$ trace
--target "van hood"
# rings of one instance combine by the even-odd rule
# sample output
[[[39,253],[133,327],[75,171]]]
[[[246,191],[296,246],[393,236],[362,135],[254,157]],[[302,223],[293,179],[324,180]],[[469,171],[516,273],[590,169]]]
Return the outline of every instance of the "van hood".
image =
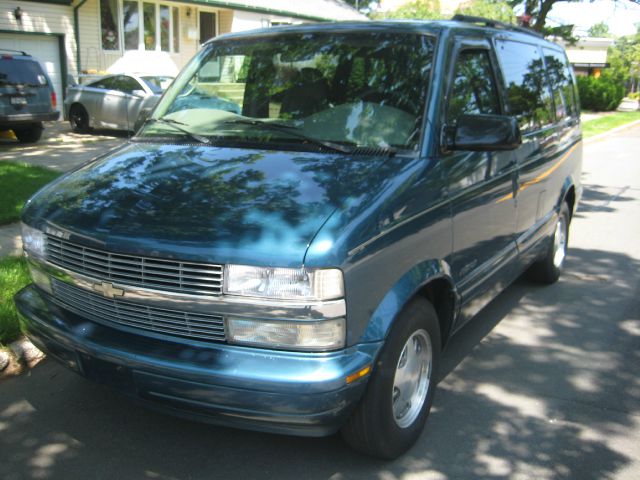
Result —
[[[357,197],[385,181],[381,166],[387,159],[383,157],[333,155],[307,152],[265,151],[193,145],[166,145],[131,143],[59,179],[36,194],[23,210],[23,221],[38,228],[53,227],[112,251],[125,253],[208,262],[290,266],[300,265],[310,242],[331,213],[350,197]]]

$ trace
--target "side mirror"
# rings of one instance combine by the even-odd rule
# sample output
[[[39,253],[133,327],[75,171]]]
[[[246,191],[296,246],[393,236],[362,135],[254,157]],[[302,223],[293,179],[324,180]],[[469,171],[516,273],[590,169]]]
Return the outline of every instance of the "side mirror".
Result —
[[[145,91],[140,89],[141,90],[134,90],[131,92],[133,96],[140,97],[146,97],[146,93]]]
[[[134,132],[138,132],[138,131],[149,116],[153,108],[151,107],[145,107],[140,110],[140,111],[136,120],[134,124]]]
[[[487,151],[503,151],[516,149],[522,142],[520,131],[515,117],[499,115],[473,114],[475,115],[462,115],[458,118],[455,126],[445,128],[443,146],[448,150]]]

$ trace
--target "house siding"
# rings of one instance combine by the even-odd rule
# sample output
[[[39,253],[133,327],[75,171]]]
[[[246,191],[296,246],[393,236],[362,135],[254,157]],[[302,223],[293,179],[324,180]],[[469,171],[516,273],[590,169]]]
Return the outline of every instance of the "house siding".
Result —
[[[293,18],[289,17],[285,17],[269,14],[256,13],[243,11],[234,11],[233,14],[232,32],[239,32],[269,26],[269,22],[276,22],[296,24],[303,23],[303,20]]]
[[[71,6],[45,3],[0,0],[0,11],[4,13],[0,17],[0,30],[28,33],[37,33],[60,34],[64,35],[64,42],[67,61],[67,71],[74,76],[77,72],[75,53],[75,40],[73,22],[73,10]],[[21,23],[16,21],[12,12],[19,4],[23,13]]]

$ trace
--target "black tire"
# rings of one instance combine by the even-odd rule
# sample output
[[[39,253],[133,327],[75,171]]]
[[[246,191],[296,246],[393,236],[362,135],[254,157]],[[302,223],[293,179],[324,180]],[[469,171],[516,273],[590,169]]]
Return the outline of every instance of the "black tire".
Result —
[[[408,450],[418,439],[423,429],[432,404],[437,381],[441,347],[440,329],[436,312],[430,302],[422,298],[416,298],[407,305],[396,320],[388,336],[368,384],[366,392],[356,409],[341,430],[342,436],[351,447],[368,455],[385,459],[395,459]],[[423,333],[428,336],[431,346],[431,366],[426,387],[415,389],[427,393],[422,400],[415,403],[416,407],[411,406],[404,417],[397,415],[394,405],[398,390],[394,384],[397,370],[399,373],[401,356],[406,360],[407,356],[403,355],[405,344],[417,346],[421,342]],[[407,405],[406,401],[399,399],[400,405]],[[414,385],[421,384],[419,379]],[[406,421],[407,425],[400,425]]]
[[[72,130],[77,133],[86,133],[90,131],[89,122],[89,116],[87,111],[82,105],[76,104],[71,107],[69,113],[69,120]]]
[[[571,217],[568,206],[564,201],[559,212],[558,218],[554,232],[550,239],[549,245],[543,257],[532,264],[527,273],[529,278],[534,281],[545,284],[554,284],[560,277],[568,249],[569,232],[569,228]]]
[[[41,138],[44,127],[41,123],[39,124],[34,124],[27,127],[17,128],[13,129],[14,132],[17,138],[20,143],[35,143]]]

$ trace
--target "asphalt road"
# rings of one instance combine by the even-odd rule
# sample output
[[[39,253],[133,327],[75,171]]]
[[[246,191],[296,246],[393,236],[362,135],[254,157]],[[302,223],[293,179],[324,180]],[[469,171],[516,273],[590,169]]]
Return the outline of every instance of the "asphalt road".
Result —
[[[292,479],[508,479],[640,479],[640,157],[640,126],[585,147],[584,198],[572,225],[570,254],[560,283],[545,288],[520,280],[503,293],[457,336],[445,354],[444,373],[427,428],[416,446],[401,459],[387,464],[352,453],[339,438],[307,439],[261,434],[187,422],[141,409],[107,389],[88,382],[49,360],[26,375],[0,384],[0,478],[121,479],[246,479],[257,478]]]

